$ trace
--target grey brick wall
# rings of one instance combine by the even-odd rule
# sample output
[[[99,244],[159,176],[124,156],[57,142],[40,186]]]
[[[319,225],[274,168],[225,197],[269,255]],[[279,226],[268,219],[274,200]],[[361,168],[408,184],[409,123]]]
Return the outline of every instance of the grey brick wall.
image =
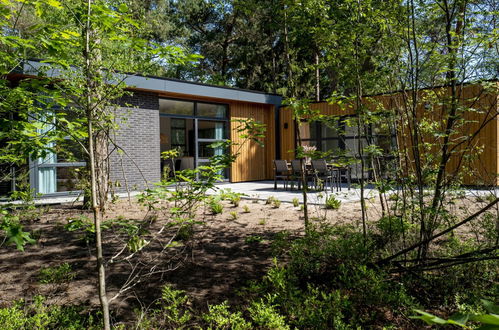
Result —
[[[116,103],[123,107],[131,107],[144,109],[148,109],[159,110],[159,98],[157,94],[154,94],[142,92],[133,92],[133,94],[127,95],[122,96]]]
[[[121,153],[114,150],[110,156],[110,176],[113,183],[118,183],[118,186],[114,188],[116,192],[125,192],[127,184],[131,191],[138,190],[142,190],[147,187],[146,182],[151,186],[151,183],[160,181],[160,172],[159,113],[158,107],[153,108],[154,102],[154,97],[141,97],[136,101],[145,100],[148,102],[149,108],[128,108],[122,107],[116,109],[116,121],[119,127],[112,135],[113,139],[118,146],[125,151]],[[148,105],[142,102],[143,107]],[[115,146],[111,145],[111,151]]]

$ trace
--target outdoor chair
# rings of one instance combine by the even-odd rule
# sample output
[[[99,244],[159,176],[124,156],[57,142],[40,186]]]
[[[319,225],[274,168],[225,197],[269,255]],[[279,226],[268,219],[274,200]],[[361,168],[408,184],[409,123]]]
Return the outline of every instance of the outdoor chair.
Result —
[[[319,182],[324,182],[324,188],[327,189],[328,182],[332,192],[333,188],[333,183],[336,183],[337,176],[337,172],[330,169],[324,159],[317,160],[312,160],[312,168],[314,173],[315,183],[315,189],[318,189]]]
[[[338,186],[340,191],[341,189],[341,183],[343,180],[344,178],[347,183],[348,190],[350,190],[351,186],[351,171],[350,166],[347,165],[347,166],[338,167],[336,168],[338,173]]]
[[[292,160],[291,163],[291,174],[292,184],[291,189],[295,188],[294,187],[294,183],[297,182],[298,189],[301,189],[301,183],[302,183],[301,179],[302,173],[301,160]],[[310,174],[305,167],[305,173],[304,173],[307,184],[308,185]]]
[[[290,172],[286,160],[274,160],[274,189],[277,189],[277,180],[279,179],[283,180],[284,184],[284,189],[287,189],[287,184],[290,178],[291,173]]]

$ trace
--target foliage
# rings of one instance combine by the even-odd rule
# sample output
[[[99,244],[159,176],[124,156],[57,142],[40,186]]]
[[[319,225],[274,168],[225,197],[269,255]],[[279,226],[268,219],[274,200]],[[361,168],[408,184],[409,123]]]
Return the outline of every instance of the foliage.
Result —
[[[165,285],[162,290],[162,298],[164,317],[168,324],[173,325],[180,326],[188,322],[191,317],[190,311],[188,311],[185,307],[187,304],[188,298],[183,290],[174,290],[170,285]]]
[[[299,199],[295,197],[294,199],[293,197],[292,203],[294,207],[298,207],[300,205],[299,200]]]
[[[230,308],[226,301],[218,305],[208,305],[208,312],[202,315],[202,319],[206,322],[208,329],[235,329],[233,330],[252,329],[251,323],[250,323],[244,319],[241,312],[232,312],[228,309]]]
[[[230,214],[230,220],[237,220],[238,216],[238,213],[235,211],[231,211]]]
[[[67,329],[98,329],[101,327],[98,319],[98,315],[86,312],[79,307],[73,306],[46,305],[42,296],[35,296],[33,302],[29,303],[23,300],[14,303],[12,306],[0,308],[0,320],[3,329],[9,330],[26,329],[62,328]]]
[[[326,209],[331,209],[335,210],[339,209],[341,205],[341,201],[335,198],[335,196],[331,195],[325,200],[325,205]]]
[[[36,242],[31,236],[29,232],[25,232],[21,224],[18,216],[13,215],[8,211],[4,209],[0,209],[0,229],[4,234],[5,236],[0,246],[4,244],[11,244],[16,246],[19,251],[24,251],[25,244],[33,244]]]
[[[412,316],[411,318],[423,320],[425,322],[430,325],[453,325],[468,329],[472,328],[472,326],[468,324],[468,321],[473,321],[483,325],[477,328],[480,329],[493,329],[499,326],[499,307],[490,301],[482,299],[482,303],[488,313],[486,314],[468,314],[458,313],[454,314],[447,319],[443,319],[432,314],[419,310],[415,310],[420,316]]]
[[[51,267],[47,267],[40,270],[38,278],[40,283],[47,284],[55,283],[56,284],[71,282],[75,278],[76,274],[73,271],[71,265],[66,262],[59,265]]]
[[[213,198],[208,201],[208,205],[210,209],[210,210],[213,215],[220,214],[223,212],[223,205],[220,201],[215,198]]]
[[[249,244],[262,242],[263,240],[263,238],[261,236],[257,235],[252,235],[245,238],[245,243]]]
[[[248,205],[243,205],[243,212],[246,213],[250,213],[251,211]]]

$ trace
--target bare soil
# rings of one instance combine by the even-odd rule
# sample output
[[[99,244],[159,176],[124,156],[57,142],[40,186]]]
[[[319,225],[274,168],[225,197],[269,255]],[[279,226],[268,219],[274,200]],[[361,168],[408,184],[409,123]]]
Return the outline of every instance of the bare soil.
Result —
[[[271,243],[276,234],[286,229],[293,238],[303,235],[304,225],[300,208],[283,202],[278,209],[261,201],[242,200],[239,206],[235,207],[226,202],[223,214],[211,215],[202,209],[198,210],[201,223],[195,225],[190,243],[175,249],[175,253],[163,254],[165,250],[156,249],[143,257],[156,258],[160,272],[151,271],[151,275],[113,301],[112,308],[117,318],[133,318],[133,308],[151,306],[161,295],[162,285],[170,284],[179,289],[185,290],[192,299],[193,307],[204,309],[210,304],[220,303],[227,299],[230,303],[239,303],[237,290],[249,280],[261,278],[272,263]],[[92,244],[86,244],[80,232],[70,232],[64,228],[69,219],[84,215],[90,217],[90,212],[81,209],[80,204],[38,208],[31,219],[25,222],[25,230],[32,232],[37,240],[36,245],[27,245],[24,253],[11,246],[4,246],[0,259],[0,306],[4,306],[22,298],[29,301],[37,294],[46,296],[49,303],[98,306],[95,262]],[[356,202],[344,203],[339,210],[327,210],[318,206],[310,206],[312,222],[319,218],[333,224],[360,222],[360,204]],[[106,218],[134,219],[140,221],[150,221],[152,214],[134,201],[120,200],[106,214]],[[68,283],[40,284],[40,269],[61,265],[64,261],[71,265],[75,278]],[[108,265],[108,290],[110,298],[117,293],[126,281],[134,264],[123,262]],[[123,242],[113,229],[104,231],[106,257],[107,261],[123,247]],[[369,217],[376,220],[379,216],[379,208],[373,200],[368,206]],[[171,220],[159,215],[155,224],[156,228]],[[164,236],[173,237],[171,229]],[[249,208],[249,212],[244,211],[245,205]]]

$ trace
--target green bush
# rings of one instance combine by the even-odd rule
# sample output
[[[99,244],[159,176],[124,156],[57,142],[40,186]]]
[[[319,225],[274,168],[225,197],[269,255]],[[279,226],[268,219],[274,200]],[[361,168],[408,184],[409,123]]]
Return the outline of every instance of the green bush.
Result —
[[[35,296],[33,302],[29,304],[22,300],[14,303],[11,307],[0,308],[0,322],[2,329],[7,330],[30,329],[100,329],[101,325],[98,317],[93,313],[85,313],[81,307],[71,306],[45,305],[45,299],[41,296]]]
[[[331,209],[335,210],[339,209],[341,205],[341,201],[337,199],[332,195],[326,199],[325,204],[326,209]]]
[[[295,197],[295,198],[292,199],[292,203],[294,207],[298,207],[300,205],[299,200],[299,199]]]
[[[210,210],[213,215],[220,214],[223,212],[223,205],[219,200],[215,199],[211,199],[208,204]]]
[[[384,216],[379,219],[376,225],[379,230],[381,235],[392,237],[398,237],[414,226],[402,217],[390,216]]]
[[[71,281],[75,278],[76,274],[72,270],[71,264],[65,263],[57,266],[49,267],[40,270],[39,279],[40,283],[47,284],[51,283],[55,284],[66,283]]]
[[[208,329],[232,329],[236,330],[251,329],[253,328],[250,322],[246,321],[243,317],[241,312],[230,313],[229,306],[226,301],[218,305],[208,305],[209,312],[203,315],[202,314],[202,319],[206,322]]]

